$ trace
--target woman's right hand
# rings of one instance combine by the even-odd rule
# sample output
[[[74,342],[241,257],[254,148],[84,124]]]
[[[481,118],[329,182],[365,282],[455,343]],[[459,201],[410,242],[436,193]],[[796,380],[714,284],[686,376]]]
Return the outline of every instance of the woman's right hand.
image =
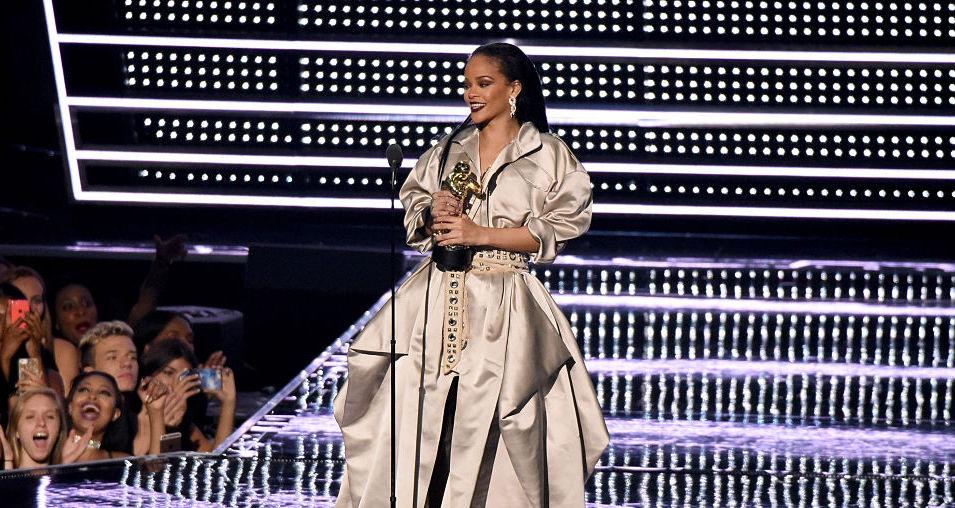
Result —
[[[168,387],[161,381],[157,378],[146,377],[141,381],[137,392],[142,402],[146,407],[147,411],[150,415],[154,414],[158,415],[162,413],[166,402],[165,398],[169,391]]]
[[[200,392],[201,390],[201,385],[198,374],[194,374],[175,381],[167,400],[163,409],[163,418],[164,422],[167,427],[176,427],[181,423],[186,411],[188,398]]]
[[[74,428],[70,430],[62,447],[61,458],[61,464],[71,464],[77,461],[88,447],[92,438],[92,433],[93,429],[90,425],[81,436]]]
[[[18,392],[19,392],[31,389],[48,387],[49,385],[45,375],[42,373],[38,373],[31,369],[25,369],[19,373],[23,375],[18,380],[16,387]]]
[[[445,190],[441,190],[432,194],[431,215],[434,220],[447,216],[458,216],[461,212],[461,205],[460,200],[453,195],[450,191]]]
[[[20,325],[26,325],[22,317],[16,321],[10,324],[5,324],[0,325],[0,359],[5,367],[9,365],[20,346],[31,339],[31,332],[28,327]],[[4,371],[6,374],[6,367]]]

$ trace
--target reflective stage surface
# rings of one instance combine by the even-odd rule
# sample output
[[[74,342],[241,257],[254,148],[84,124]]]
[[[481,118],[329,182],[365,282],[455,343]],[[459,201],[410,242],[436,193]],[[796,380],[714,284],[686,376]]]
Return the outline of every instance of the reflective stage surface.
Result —
[[[744,506],[814,507],[819,506],[888,507],[955,506],[955,433],[952,416],[955,380],[955,266],[835,261],[640,259],[593,260],[562,257],[556,265],[537,268],[537,274],[556,297],[573,325],[607,417],[612,441],[587,489],[587,505],[675,507]],[[346,345],[367,319],[367,314],[241,428],[235,440],[217,455],[180,454],[159,459],[112,462],[4,476],[0,489],[27,502],[49,506],[332,506],[344,465],[341,439],[330,411],[333,398],[344,381]]]

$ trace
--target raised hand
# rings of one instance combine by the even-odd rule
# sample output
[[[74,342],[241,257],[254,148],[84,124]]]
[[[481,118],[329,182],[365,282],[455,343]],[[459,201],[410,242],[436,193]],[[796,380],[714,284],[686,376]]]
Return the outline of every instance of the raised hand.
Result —
[[[166,398],[170,390],[167,385],[158,379],[147,377],[141,381],[137,391],[140,399],[146,407],[148,412],[158,414],[163,412],[166,402]]]
[[[68,434],[66,441],[63,445],[61,457],[61,463],[66,464],[70,464],[77,461],[88,447],[92,438],[93,429],[91,424],[82,435],[78,434],[76,429],[71,429]]]
[[[2,425],[0,425],[0,450],[3,461],[2,467],[0,467],[0,470],[9,469],[14,469],[16,466],[13,461],[13,453],[12,448],[6,438],[6,434]]]
[[[212,352],[204,364],[200,365],[200,367],[209,368],[221,368],[225,366],[227,358],[221,350]]]
[[[48,386],[47,380],[42,372],[37,372],[32,369],[25,369],[20,372],[21,376],[20,376],[16,386],[18,392],[33,388],[39,388]]]
[[[222,382],[222,386],[220,390],[209,392],[217,399],[224,403],[234,403],[236,399],[236,390],[235,377],[231,368],[221,368],[220,371]]]
[[[163,240],[159,235],[154,235],[153,238],[155,245],[155,256],[156,260],[169,265],[176,261],[181,261],[186,257],[187,251],[185,244],[187,237],[182,234],[178,234],[170,238]]]
[[[163,421],[167,427],[176,427],[181,423],[186,411],[187,405],[187,399],[201,391],[199,377],[196,373],[184,378],[177,380],[174,385],[163,409]]]

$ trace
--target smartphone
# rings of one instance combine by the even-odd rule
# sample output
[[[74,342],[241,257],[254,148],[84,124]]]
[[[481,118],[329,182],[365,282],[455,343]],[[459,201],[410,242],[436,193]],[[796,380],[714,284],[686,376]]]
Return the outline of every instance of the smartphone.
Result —
[[[180,380],[193,375],[198,375],[201,389],[206,392],[213,391],[218,391],[222,389],[221,370],[210,368],[198,368],[184,371],[179,377]]]
[[[221,370],[210,368],[203,368],[199,370],[199,377],[202,390],[207,392],[218,391],[222,390],[222,385]]]
[[[181,441],[182,437],[180,432],[173,432],[161,436],[159,453],[169,453],[181,451]]]
[[[17,300],[10,300],[8,305],[7,318],[8,324],[12,324],[26,315],[30,310],[30,304],[28,300],[19,299]],[[26,323],[21,323],[20,328],[26,328]]]
[[[32,372],[33,374],[38,376],[40,373],[40,366],[38,358],[20,358],[18,361],[18,379],[23,379],[26,371]]]

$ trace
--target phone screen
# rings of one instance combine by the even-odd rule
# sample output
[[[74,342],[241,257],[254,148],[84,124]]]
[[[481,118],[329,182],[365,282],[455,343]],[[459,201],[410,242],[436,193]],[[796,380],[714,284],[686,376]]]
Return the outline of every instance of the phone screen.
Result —
[[[200,383],[203,391],[218,391],[222,389],[222,384],[221,371],[217,369],[207,368],[199,369]]]
[[[28,300],[11,300],[8,305],[7,318],[8,324],[12,324],[26,315],[30,309],[30,305]],[[20,326],[26,328],[25,323]]]

